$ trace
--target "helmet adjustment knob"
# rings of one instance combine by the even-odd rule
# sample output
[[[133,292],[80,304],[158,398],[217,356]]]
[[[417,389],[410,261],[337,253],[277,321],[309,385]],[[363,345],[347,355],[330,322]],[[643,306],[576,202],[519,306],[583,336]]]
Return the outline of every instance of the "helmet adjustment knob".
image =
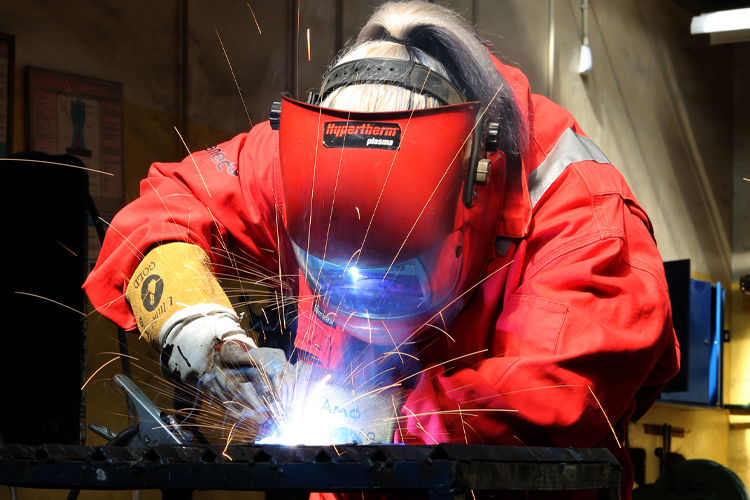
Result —
[[[491,160],[487,159],[480,159],[477,164],[477,166],[475,178],[475,182],[485,184],[489,179],[491,172],[491,166],[492,168]]]
[[[485,150],[492,152],[499,150],[499,124],[495,122],[490,122],[487,127],[487,132],[485,146]]]
[[[279,130],[280,124],[280,119],[281,109],[282,103],[279,101],[277,101],[272,103],[270,110],[270,125],[273,130]]]

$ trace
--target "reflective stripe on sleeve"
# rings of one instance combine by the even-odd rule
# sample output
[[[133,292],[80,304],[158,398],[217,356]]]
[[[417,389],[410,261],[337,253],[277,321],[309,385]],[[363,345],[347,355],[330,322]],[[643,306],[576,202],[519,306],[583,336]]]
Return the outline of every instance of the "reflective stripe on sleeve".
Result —
[[[610,163],[608,159],[596,145],[588,138],[577,134],[571,129],[566,129],[549,155],[529,176],[528,185],[532,208],[536,205],[547,190],[571,163],[582,161],[592,160],[598,163]]]

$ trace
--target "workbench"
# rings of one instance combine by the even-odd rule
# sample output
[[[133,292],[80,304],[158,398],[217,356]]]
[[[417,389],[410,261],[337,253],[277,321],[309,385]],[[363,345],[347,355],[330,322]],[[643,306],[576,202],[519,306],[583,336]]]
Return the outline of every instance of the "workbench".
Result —
[[[165,499],[190,499],[193,490],[230,490],[261,491],[278,494],[284,492],[428,492],[430,500],[462,500],[474,491],[543,490],[597,490],[599,499],[620,500],[621,466],[607,449],[481,446],[457,444],[423,445],[341,445],[337,446],[221,445],[160,446],[151,448],[130,448],[114,446],[93,447],[47,444],[39,446],[0,444],[0,484],[9,486],[82,490],[128,490],[161,489]]]

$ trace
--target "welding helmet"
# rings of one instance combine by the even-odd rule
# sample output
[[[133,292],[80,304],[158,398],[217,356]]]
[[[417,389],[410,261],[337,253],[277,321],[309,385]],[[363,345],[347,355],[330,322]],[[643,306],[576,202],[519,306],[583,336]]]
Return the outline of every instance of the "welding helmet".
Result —
[[[275,124],[279,127],[280,169],[284,195],[283,214],[285,227],[300,268],[300,288],[312,301],[311,312],[322,325],[342,330],[366,342],[381,345],[402,342],[431,324],[441,328],[452,320],[468,298],[468,291],[478,280],[486,262],[487,251],[492,245],[503,185],[504,156],[493,151],[498,127],[485,119],[481,102],[467,102],[447,80],[414,61],[375,58],[354,61],[338,66],[324,78],[321,97],[338,86],[368,81],[368,75],[378,75],[377,83],[383,83],[382,73],[390,75],[390,82],[435,96],[446,105],[434,108],[391,112],[352,112],[319,107],[314,96],[304,103],[284,95]],[[479,258],[473,246],[482,245]]]

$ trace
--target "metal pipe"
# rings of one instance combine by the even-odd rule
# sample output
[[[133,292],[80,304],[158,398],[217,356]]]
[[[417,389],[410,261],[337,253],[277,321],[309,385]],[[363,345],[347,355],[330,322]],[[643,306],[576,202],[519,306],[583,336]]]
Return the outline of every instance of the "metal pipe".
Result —
[[[580,7],[582,11],[583,35],[582,44],[589,46],[588,22],[588,0],[582,0]]]
[[[549,31],[548,62],[548,82],[547,97],[551,100],[554,86],[554,68],[555,46],[555,33],[554,10],[554,0],[549,0]]]
[[[189,107],[189,91],[188,68],[188,48],[189,38],[188,34],[189,28],[189,8],[187,0],[181,0],[180,3],[181,28],[180,33],[181,40],[180,41],[181,51],[180,80],[181,86],[180,90],[181,106],[180,104],[182,133],[187,139],[188,135]]]
[[[335,15],[335,50],[337,55],[343,48],[344,46],[344,11],[343,13],[344,5],[344,0],[336,0]]]
[[[299,43],[299,20],[300,0],[288,0],[287,4],[288,12],[288,38],[287,40],[289,61],[288,72],[289,92],[293,94],[294,98],[298,99],[298,67],[299,63],[298,59]]]
[[[593,61],[590,47],[589,46],[588,21],[588,0],[581,0],[580,7],[582,11],[582,43],[579,56],[579,73],[582,75],[586,75],[590,73],[593,65]]]

